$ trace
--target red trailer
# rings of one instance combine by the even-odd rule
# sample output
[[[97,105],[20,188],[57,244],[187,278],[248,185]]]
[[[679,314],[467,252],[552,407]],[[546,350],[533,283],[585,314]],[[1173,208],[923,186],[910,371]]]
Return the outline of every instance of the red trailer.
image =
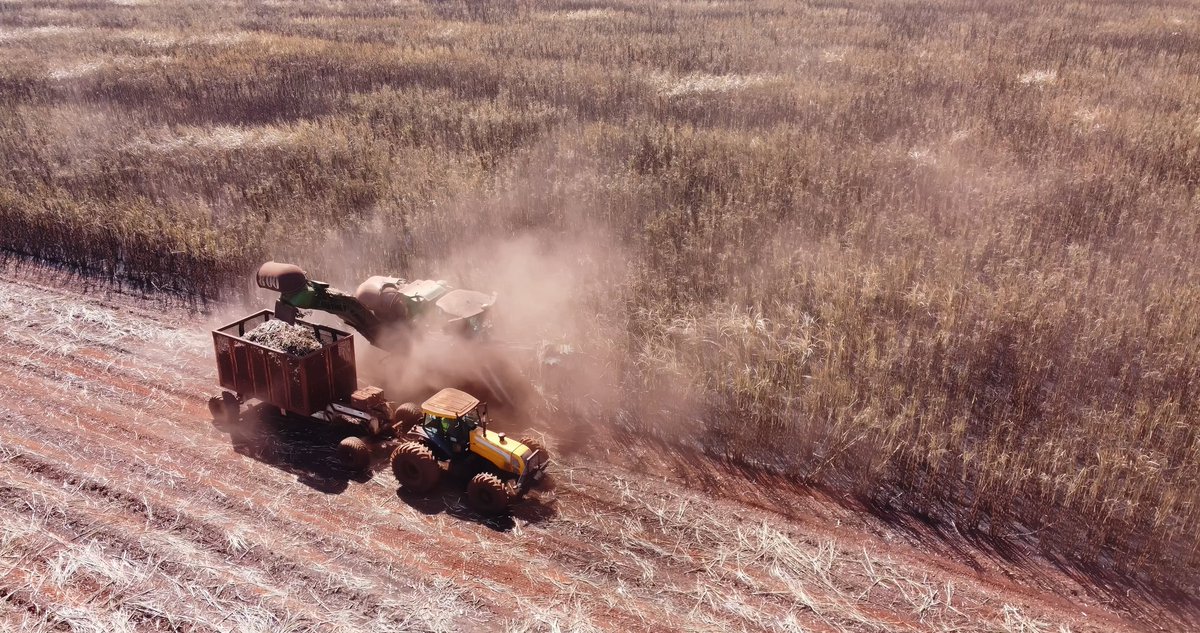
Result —
[[[282,413],[311,419],[315,423],[340,423],[354,425],[358,432],[342,440],[338,448],[339,455],[353,468],[366,468],[371,454],[367,442],[386,439],[419,417],[419,409],[411,404],[398,406],[386,400],[382,389],[371,386],[358,387],[353,338],[348,332],[296,319],[294,324],[311,329],[321,348],[304,356],[296,356],[245,339],[245,334],[275,317],[271,310],[263,310],[212,331],[221,395],[210,398],[209,407],[215,419],[230,423],[238,422],[243,404],[256,401],[278,408]]]

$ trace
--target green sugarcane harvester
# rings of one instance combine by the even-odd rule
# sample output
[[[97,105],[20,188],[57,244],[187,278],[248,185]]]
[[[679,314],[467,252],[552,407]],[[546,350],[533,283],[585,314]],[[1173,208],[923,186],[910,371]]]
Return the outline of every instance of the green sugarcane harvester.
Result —
[[[280,292],[275,308],[275,318],[291,323],[299,314],[299,310],[317,310],[334,314],[363,335],[373,346],[384,347],[383,330],[390,325],[405,325],[428,319],[431,326],[439,325],[445,331],[471,337],[483,335],[488,327],[488,312],[497,299],[495,294],[453,288],[443,281],[425,280],[408,281],[396,277],[373,276],[361,283],[352,295],[330,287],[328,283],[311,280],[301,268],[291,264],[268,262],[260,267],[256,276],[258,287]]]
[[[487,404],[456,388],[445,388],[421,404],[392,402],[379,387],[358,385],[352,335],[338,329],[304,321],[300,310],[319,310],[336,315],[376,346],[386,345],[388,329],[418,324],[469,337],[486,334],[488,310],[495,303],[495,295],[453,288],[442,281],[421,280],[409,282],[399,278],[374,276],[362,283],[352,295],[332,288],[326,283],[312,280],[296,265],[268,262],[255,275],[258,286],[279,292],[274,311],[263,310],[213,330],[215,356],[222,393],[209,399],[212,417],[227,424],[239,423],[241,408],[253,400],[276,408],[281,414],[320,423],[337,423],[357,429],[338,444],[337,453],[347,466],[358,471],[371,465],[371,446],[394,439],[401,442],[391,455],[392,470],[403,488],[420,494],[435,486],[443,468],[451,466],[471,477],[467,490],[470,504],[483,513],[501,512],[542,481],[549,462],[548,452],[532,439],[515,440],[488,428]],[[245,336],[274,318],[308,330],[321,347],[299,357],[258,343]]]

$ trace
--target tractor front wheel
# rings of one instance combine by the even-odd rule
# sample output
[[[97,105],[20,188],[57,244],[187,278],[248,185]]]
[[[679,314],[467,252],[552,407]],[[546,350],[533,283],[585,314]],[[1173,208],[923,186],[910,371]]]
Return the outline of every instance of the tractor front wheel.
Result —
[[[475,510],[483,514],[489,515],[501,513],[508,508],[512,500],[512,496],[508,487],[496,475],[489,473],[479,473],[473,477],[467,488],[468,501]]]
[[[429,448],[420,442],[410,441],[402,444],[396,448],[391,457],[391,462],[393,473],[400,485],[407,490],[416,493],[424,493],[432,489],[438,484],[441,474],[441,468]]]
[[[348,468],[354,471],[361,471],[367,468],[370,464],[370,449],[362,439],[352,436],[343,439],[339,444],[337,450],[338,456],[342,463]]]
[[[542,452],[547,457],[549,457],[549,453],[540,441],[531,437],[526,436],[520,439],[520,443],[526,446],[535,452],[538,451]]]
[[[208,401],[208,408],[214,422],[219,427],[227,427],[232,425],[239,421],[240,415],[240,403],[237,396],[231,392],[224,391],[218,396],[213,396]]]

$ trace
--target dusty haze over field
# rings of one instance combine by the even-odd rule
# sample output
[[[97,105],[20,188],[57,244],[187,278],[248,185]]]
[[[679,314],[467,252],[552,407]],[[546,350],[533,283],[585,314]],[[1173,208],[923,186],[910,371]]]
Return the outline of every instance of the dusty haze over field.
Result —
[[[348,290],[369,274],[446,278],[463,287],[500,291],[501,331],[524,347],[562,335],[593,357],[564,399],[586,384],[606,422],[636,436],[661,434],[667,449],[757,467],[991,542],[1030,544],[1068,568],[1187,583],[1200,567],[1200,187],[1200,8],[1191,3],[965,1],[528,2],[64,3],[40,1],[0,3],[0,224],[0,248],[20,261],[46,261],[130,288],[191,296],[226,307],[242,300],[242,280],[267,259],[290,260]]]

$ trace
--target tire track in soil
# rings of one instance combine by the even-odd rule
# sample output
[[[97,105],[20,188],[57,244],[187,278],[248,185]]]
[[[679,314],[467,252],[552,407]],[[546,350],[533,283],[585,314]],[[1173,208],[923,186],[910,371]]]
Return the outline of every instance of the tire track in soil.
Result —
[[[614,618],[623,615],[629,615],[618,612],[615,612],[611,609],[607,609],[607,617]],[[564,544],[564,546],[580,549],[581,543],[570,543],[568,544]],[[602,555],[602,552],[598,550],[593,550],[593,554],[597,556]],[[508,584],[511,584],[512,578],[508,579],[502,579],[508,581]],[[635,621],[627,617],[625,618],[631,622]],[[645,624],[638,620],[641,626],[645,626]],[[661,617],[665,618],[665,615],[660,614],[660,618]],[[136,435],[131,432],[130,435]],[[50,376],[54,376],[51,372]],[[590,568],[586,571],[590,571]],[[554,551],[553,549],[550,551]],[[657,597],[655,600],[657,601]],[[717,614],[713,614],[714,616]]]
[[[473,577],[483,578],[507,587],[529,584],[528,578],[506,574],[503,565],[489,566],[468,566],[453,557],[442,557],[441,561],[432,558],[428,561],[434,569],[443,568]],[[72,431],[78,433],[81,429],[75,428],[42,434],[43,446],[67,444],[64,451],[52,459],[70,460],[68,453],[87,451],[87,442],[70,442]],[[260,497],[261,492],[251,489],[229,486],[229,482],[209,481],[220,492],[222,500],[238,498],[265,503],[269,501]],[[420,551],[434,551],[445,545],[424,536],[424,532],[413,533],[401,530],[389,530],[380,536],[391,542],[410,540],[415,536],[422,540]],[[310,522],[323,518],[321,528],[345,530],[342,521],[333,522],[318,509],[304,509],[301,517],[288,517],[294,520],[306,519]],[[453,528],[448,534],[458,537],[462,545],[459,549],[478,549],[478,538],[460,533]],[[609,610],[606,616],[643,627],[642,622],[621,611]],[[182,496],[192,502],[208,500],[204,490],[191,490]],[[93,445],[98,446],[111,446],[118,443],[113,438],[101,436]],[[493,597],[491,604],[506,605],[511,603],[511,596],[498,595]],[[100,428],[112,430],[115,425],[89,426],[83,428],[91,435],[97,435]],[[160,473],[144,472],[139,476],[149,481],[159,477]],[[172,481],[188,481],[185,473],[173,472]],[[201,540],[209,543],[222,541],[218,535]],[[536,592],[523,597],[533,603],[539,596]],[[236,505],[225,504],[225,509],[239,511],[243,509]],[[314,531],[305,536],[321,540],[322,536]],[[272,525],[255,525],[257,531],[269,529]],[[503,614],[515,618],[518,613],[510,611]],[[127,499],[129,505],[138,505],[139,501]],[[371,567],[385,561],[371,561]],[[252,521],[258,518],[251,516],[242,520]],[[565,584],[567,579],[559,578],[559,582]],[[463,578],[451,578],[461,583]],[[141,434],[142,440],[147,438],[147,434]]]
[[[12,388],[13,413],[0,419],[3,446],[23,441],[22,452],[52,464],[83,461],[128,503],[155,477],[166,477],[175,488],[159,491],[150,511],[185,508],[180,521],[211,521],[196,533],[180,535],[169,525],[155,528],[203,548],[240,530],[253,531],[256,548],[265,542],[282,544],[274,561],[235,560],[282,582],[298,571],[312,580],[322,564],[387,590],[430,580],[450,583],[477,595],[478,608],[518,620],[527,615],[510,606],[514,600],[545,604],[548,585],[565,584],[575,591],[578,606],[609,630],[645,630],[640,613],[649,615],[666,630],[706,622],[716,628],[762,628],[763,622],[710,605],[691,605],[692,595],[665,597],[661,585],[641,583],[641,570],[613,556],[642,555],[676,587],[684,587],[690,561],[703,559],[702,543],[692,543],[685,552],[665,529],[657,535],[652,527],[663,519],[643,504],[629,504],[616,482],[624,479],[657,500],[681,496],[737,519],[737,525],[765,524],[797,538],[791,519],[768,508],[740,505],[734,496],[676,488],[677,481],[589,465],[585,458],[572,460],[574,483],[559,490],[561,513],[542,524],[521,525],[511,533],[498,533],[443,513],[427,516],[397,500],[392,487],[374,480],[329,498],[305,491],[290,474],[230,452],[228,441],[210,429],[203,400],[213,373],[204,325],[169,325],[175,317],[137,308],[136,299],[83,297],[33,284],[7,281],[0,275],[0,289],[31,301],[85,304],[101,324],[74,328],[62,326],[62,315],[27,309],[36,327],[15,333],[0,331],[3,358],[24,358],[24,364],[0,364],[0,384]],[[887,547],[872,533],[836,531],[818,521],[803,521],[801,530],[835,538],[839,546],[884,549],[887,558],[962,584],[956,593],[980,595],[977,605],[994,615],[1004,601],[1026,605],[1037,617],[1072,623],[1073,630],[1128,630],[1128,625],[1108,611],[1090,607],[1086,621],[1063,614],[1063,599],[1031,592],[1011,583],[996,582],[954,562],[924,561],[915,546]],[[868,609],[898,627],[928,628],[882,597]],[[765,622],[798,605],[778,595],[766,595],[753,605]],[[538,576],[494,570],[512,561],[495,553],[506,548],[530,558]],[[142,332],[142,338],[89,341],[90,330],[113,324],[119,329]],[[843,620],[829,626],[820,618],[799,614],[798,621],[813,630],[867,630]],[[155,348],[151,343],[174,338],[188,343],[175,351]],[[49,399],[50,420],[39,420],[39,407],[21,404]],[[193,481],[183,463],[203,469],[204,482]],[[849,589],[865,586],[865,578],[838,578]],[[624,535],[619,519],[635,522],[636,536]],[[349,594],[346,605],[371,600],[371,595]],[[386,526],[378,523],[380,507],[390,512]],[[716,579],[742,589],[735,575]],[[94,399],[80,400],[76,391],[90,392]],[[356,537],[363,529],[371,534],[364,543]],[[756,585],[767,581],[759,574],[750,575]],[[218,515],[225,524],[210,523]]]
[[[69,497],[54,496],[59,502],[57,516],[63,517],[57,526],[67,528],[72,539],[84,536],[107,539],[109,545],[119,545],[119,551],[135,554],[139,560],[148,560],[151,554],[140,543],[125,536],[126,531],[152,530],[184,540],[196,546],[187,552],[188,558],[175,563],[181,568],[206,562],[208,568],[225,568],[229,576],[238,576],[235,570],[257,569],[274,580],[285,580],[290,588],[300,589],[314,586],[321,580],[287,559],[258,545],[249,548],[234,546],[225,530],[192,514],[161,505],[151,505],[122,491],[60,468],[53,463],[19,453],[7,461],[42,480],[27,479],[7,468],[9,478],[42,484],[39,495],[52,496],[46,491],[73,490],[96,501],[110,511],[98,513],[71,505]],[[382,610],[381,596],[362,593],[348,586],[330,584],[326,583],[342,608],[360,610],[369,615]],[[288,599],[289,610],[305,611],[302,603]],[[303,591],[290,591],[278,595],[285,596]],[[83,516],[93,519],[85,523]]]
[[[305,605],[295,600],[286,599],[288,594],[268,590],[248,577],[247,571],[227,564],[222,579],[205,579],[196,570],[217,570],[224,562],[203,550],[188,546],[176,539],[171,540],[172,550],[163,550],[155,544],[141,542],[157,536],[129,516],[80,508],[80,500],[61,497],[62,487],[47,486],[6,469],[5,476],[27,485],[31,495],[11,498],[32,508],[36,498],[37,508],[60,520],[44,526],[41,536],[53,535],[55,540],[40,546],[30,544],[14,549],[22,555],[21,564],[24,571],[35,565],[42,570],[36,591],[32,587],[16,591],[20,599],[36,606],[35,611],[55,613],[62,620],[65,609],[77,610],[86,605],[97,605],[96,600],[104,593],[112,589],[99,608],[111,615],[116,613],[109,605],[115,606],[124,613],[129,613],[128,602],[132,597],[145,595],[150,589],[134,594],[111,587],[115,581],[103,585],[92,578],[92,572],[73,572],[70,577],[57,581],[52,596],[46,590],[46,579],[54,576],[53,567],[58,556],[72,553],[72,546],[78,541],[85,542],[87,547],[100,546],[102,553],[126,565],[130,563],[152,565],[154,570],[180,586],[201,587],[221,585],[217,596],[233,590],[247,607],[250,603],[240,595],[247,592],[260,598],[253,606],[267,609],[280,621],[295,619],[288,614],[294,609],[303,614],[306,610]],[[156,630],[175,630],[178,618],[195,624],[222,621],[221,611],[205,614],[198,611],[198,603],[182,603],[174,606],[181,610],[170,617],[136,610],[132,614],[139,619],[147,619]],[[20,508],[0,503],[14,512],[20,512]],[[318,621],[310,616],[306,620],[314,624]],[[264,599],[272,602],[264,608]],[[220,630],[209,625],[208,630]]]
[[[0,468],[10,481],[21,481],[38,494],[38,507],[47,507],[46,496],[54,499],[52,515],[58,517],[64,540],[74,540],[82,536],[104,543],[108,548],[141,561],[157,560],[157,569],[166,562],[181,581],[190,582],[196,577],[185,574],[196,569],[221,572],[226,578],[223,589],[235,583],[246,593],[273,600],[271,610],[283,621],[296,619],[289,614],[305,614],[308,630],[323,620],[319,611],[313,611],[313,604],[327,611],[356,613],[381,622],[389,611],[403,612],[400,590],[416,588],[417,584],[392,576],[387,595],[328,580],[345,576],[348,570],[314,562],[312,571],[274,553],[261,543],[234,545],[214,523],[201,520],[193,515],[131,497],[126,493],[60,468],[55,464],[19,452],[7,461],[12,467]],[[169,543],[174,549],[141,545],[147,537],[155,544]],[[27,496],[9,503],[15,507],[31,498]],[[361,621],[353,630],[365,629]],[[299,601],[300,596],[312,602]]]
[[[584,565],[582,561],[586,561],[589,557],[593,560],[602,560],[605,555],[603,551],[597,548],[587,546],[586,543],[593,541],[598,542],[603,542],[603,534],[598,534],[593,531],[587,540],[579,540],[569,543],[561,543],[562,546],[579,550],[585,551],[591,556],[586,556],[576,559],[577,567]],[[592,571],[594,563],[587,564],[582,571],[584,575],[579,577],[583,582],[588,583],[587,576],[593,576]],[[610,618],[615,617],[622,614],[614,613],[610,610],[608,614]],[[556,548],[549,548],[549,552],[562,551]],[[744,618],[742,624],[753,624]],[[783,616],[785,612],[781,611],[775,615]],[[712,614],[714,618],[718,614]],[[660,565],[664,561],[659,561]]]
[[[416,568],[400,568],[400,573],[384,577],[375,572],[373,578],[363,573],[364,569],[379,572],[380,567],[352,566],[337,560],[345,551],[332,554],[294,546],[297,540],[333,550],[339,545],[315,531],[304,534],[289,534],[272,530],[275,524],[269,517],[246,515],[233,520],[219,511],[212,511],[198,490],[175,488],[183,494],[168,494],[161,490],[150,492],[139,498],[118,487],[129,483],[115,469],[90,457],[85,463],[104,465],[106,475],[117,475],[120,479],[110,478],[108,484],[79,473],[80,468],[60,465],[72,464],[66,452],[14,441],[9,446],[21,451],[8,462],[25,466],[26,470],[100,499],[127,514],[141,517],[148,527],[186,539],[195,545],[198,551],[207,551],[232,564],[257,570],[281,587],[293,586],[308,590],[320,586],[328,589],[324,601],[341,608],[373,615],[396,603],[376,591],[364,591],[345,584],[331,582],[332,577],[351,577],[358,581],[386,582],[386,591],[395,592],[413,588],[414,584],[405,579],[421,577]],[[254,536],[247,538],[253,545],[235,548],[229,536],[241,526],[253,528]],[[223,508],[247,511],[231,503]],[[224,527],[215,523],[217,518],[226,519]],[[38,451],[38,457],[31,457],[32,451]]]

